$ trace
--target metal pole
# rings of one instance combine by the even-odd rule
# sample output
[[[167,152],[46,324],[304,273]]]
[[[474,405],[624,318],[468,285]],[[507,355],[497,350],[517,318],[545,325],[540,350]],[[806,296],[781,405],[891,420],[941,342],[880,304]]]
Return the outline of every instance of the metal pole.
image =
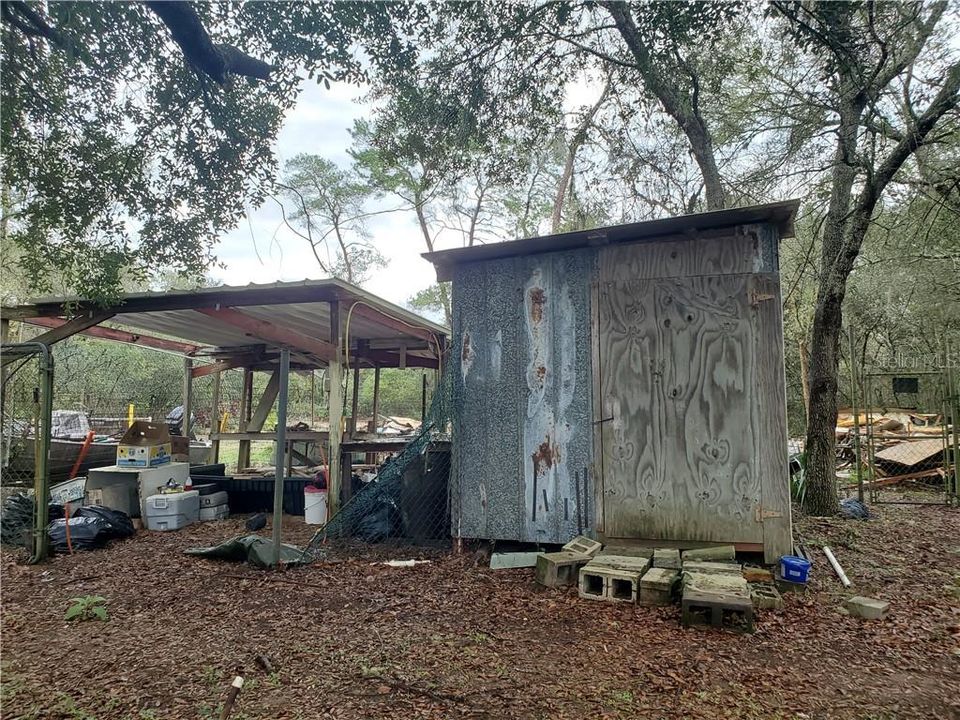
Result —
[[[425,423],[426,418],[427,400],[427,378],[425,372],[422,376],[421,410],[421,422]]]
[[[183,395],[182,400],[183,406],[182,435],[189,440],[191,437],[191,424],[190,419],[192,414],[193,394],[192,376],[193,360],[185,356],[184,361]]]
[[[282,529],[283,497],[285,482],[285,468],[286,436],[289,366],[290,353],[287,348],[281,349],[279,361],[279,388],[277,404],[277,421],[275,455],[274,492],[274,498],[272,535],[274,556],[273,561],[274,567],[279,567]]]
[[[858,502],[864,503],[864,490],[863,475],[861,467],[860,435],[857,402],[855,362],[855,353],[854,330],[852,326],[848,327],[849,343],[849,352],[851,387],[851,401],[853,416],[855,466],[857,474],[857,482]]]
[[[39,562],[47,558],[48,550],[48,539],[47,528],[49,520],[49,461],[52,427],[54,368],[54,360],[49,348],[44,345],[40,354],[41,392],[39,435],[34,441],[40,446],[39,463],[37,469],[37,482],[35,486],[36,514],[36,527],[35,554],[31,561]]]

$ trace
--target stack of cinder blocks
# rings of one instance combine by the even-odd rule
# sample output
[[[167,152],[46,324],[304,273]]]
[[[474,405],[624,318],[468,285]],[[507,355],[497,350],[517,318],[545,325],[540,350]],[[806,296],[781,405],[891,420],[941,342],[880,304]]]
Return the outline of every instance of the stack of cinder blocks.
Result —
[[[641,577],[649,570],[650,558],[609,554],[598,554],[580,570],[578,591],[581,597],[616,602],[637,603]]]
[[[753,602],[747,580],[743,577],[740,565],[735,562],[735,549],[732,545],[687,551],[682,556],[683,581],[682,606],[682,625],[705,624],[749,632],[753,632]]]

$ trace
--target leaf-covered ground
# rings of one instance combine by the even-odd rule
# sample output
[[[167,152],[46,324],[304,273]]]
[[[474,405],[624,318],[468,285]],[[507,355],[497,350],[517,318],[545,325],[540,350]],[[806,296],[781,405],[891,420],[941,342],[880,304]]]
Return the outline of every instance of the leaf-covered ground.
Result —
[[[476,555],[445,555],[413,568],[390,568],[361,558],[275,573],[182,555],[182,548],[215,542],[241,531],[241,519],[201,525],[171,534],[144,533],[100,551],[59,558],[41,567],[18,565],[10,548],[2,552],[2,717],[7,718],[214,718],[235,672],[241,667],[247,680],[231,718],[417,718],[424,717],[613,718],[960,718],[960,606],[951,587],[960,580],[960,511],[943,507],[884,506],[874,522],[804,519],[797,521],[798,540],[831,545],[860,593],[891,601],[887,620],[863,623],[840,610],[845,593],[821,555],[817,560],[809,594],[787,597],[785,610],[761,613],[754,636],[679,626],[679,608],[649,609],[579,600],[573,590],[543,590],[534,584],[531,570],[490,571]],[[109,621],[65,622],[64,615],[74,597],[100,594],[108,599]],[[303,543],[311,531],[292,518],[285,539]],[[254,659],[265,655],[274,670],[268,673]]]

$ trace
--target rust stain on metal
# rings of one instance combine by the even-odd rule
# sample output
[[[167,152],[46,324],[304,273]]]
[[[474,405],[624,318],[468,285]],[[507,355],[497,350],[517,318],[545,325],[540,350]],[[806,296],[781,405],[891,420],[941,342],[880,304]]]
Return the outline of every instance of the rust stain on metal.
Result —
[[[548,434],[545,439],[538,447],[532,456],[535,477],[542,477],[546,475],[547,471],[560,461],[560,448],[555,444],[551,443],[551,439]]]
[[[543,288],[538,287],[534,287],[529,290],[529,295],[531,304],[530,311],[530,316],[533,323],[538,324],[542,321],[544,313],[544,306],[546,302],[546,295]]]
[[[471,343],[471,338],[469,333],[465,329],[462,336],[461,365],[462,376],[465,381],[474,361],[475,352]]]

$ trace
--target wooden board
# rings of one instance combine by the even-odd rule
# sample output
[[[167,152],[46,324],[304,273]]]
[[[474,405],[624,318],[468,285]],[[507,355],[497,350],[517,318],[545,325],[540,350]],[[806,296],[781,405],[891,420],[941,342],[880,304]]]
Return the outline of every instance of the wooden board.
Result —
[[[778,287],[775,274],[759,280],[750,271],[760,266],[759,255],[748,252],[757,236],[748,233],[742,255],[727,253],[737,240],[678,248],[676,258],[667,250],[646,245],[618,246],[601,250],[598,324],[600,408],[605,537],[673,540],[776,544],[778,549],[789,536],[789,490],[786,468],[785,400]],[[771,540],[765,542],[764,525],[771,523]]]

